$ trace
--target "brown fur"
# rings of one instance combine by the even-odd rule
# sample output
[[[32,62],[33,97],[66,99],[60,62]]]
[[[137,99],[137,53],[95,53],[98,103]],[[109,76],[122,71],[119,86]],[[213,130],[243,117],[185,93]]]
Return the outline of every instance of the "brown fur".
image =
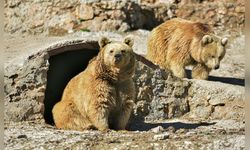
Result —
[[[127,37],[123,42],[111,42],[106,38],[102,38],[99,44],[101,48],[98,56],[92,59],[86,69],[82,72],[70,80],[65,89],[61,101],[54,106],[52,112],[56,127],[63,129],[81,130],[90,129],[107,130],[109,129],[124,130],[129,119],[132,110],[135,93],[134,84],[132,79],[135,69],[135,57],[132,49],[133,41]],[[115,55],[121,55],[120,59],[116,58]]]
[[[186,77],[185,66],[190,65],[196,66],[193,68],[192,77],[194,78],[203,79],[207,79],[209,74],[210,70],[218,67],[220,60],[224,57],[225,53],[225,46],[228,39],[222,39],[214,35],[212,29],[208,25],[197,22],[193,22],[178,18],[176,18],[165,22],[153,29],[148,38],[148,47],[147,58],[164,69],[168,69],[172,71],[175,76],[182,78]]]

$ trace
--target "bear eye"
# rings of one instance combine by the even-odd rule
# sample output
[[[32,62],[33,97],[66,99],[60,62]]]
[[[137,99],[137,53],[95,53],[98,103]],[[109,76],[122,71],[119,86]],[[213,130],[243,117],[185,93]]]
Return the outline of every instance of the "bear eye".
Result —
[[[125,50],[120,51],[123,53],[125,53]]]
[[[215,58],[215,56],[210,56],[213,58]]]
[[[110,53],[113,53],[115,51],[111,50]]]

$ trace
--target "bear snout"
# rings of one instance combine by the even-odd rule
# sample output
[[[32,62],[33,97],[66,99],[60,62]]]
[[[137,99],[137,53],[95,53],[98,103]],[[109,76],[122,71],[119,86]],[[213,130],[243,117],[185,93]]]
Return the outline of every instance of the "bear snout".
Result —
[[[120,54],[115,54],[114,57],[115,57],[115,61],[120,61],[122,57],[122,55]]]
[[[216,70],[219,69],[220,66],[218,65],[216,65],[214,69]]]

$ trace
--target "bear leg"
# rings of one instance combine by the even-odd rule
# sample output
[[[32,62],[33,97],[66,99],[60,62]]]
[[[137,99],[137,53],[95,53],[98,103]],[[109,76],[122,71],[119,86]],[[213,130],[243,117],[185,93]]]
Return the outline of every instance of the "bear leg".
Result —
[[[186,78],[186,73],[184,68],[185,67],[179,64],[171,64],[171,71],[173,72],[174,76],[178,77],[179,78]]]
[[[101,105],[102,106],[95,107],[93,107],[97,109],[90,109],[89,114],[88,112],[88,117],[95,128],[96,128],[101,131],[105,131],[109,129],[108,121],[108,117],[109,113],[108,109]]]
[[[67,129],[76,130],[80,131],[93,128],[93,127],[87,118],[87,117],[81,115],[80,113],[72,102],[68,102],[60,101],[54,107],[52,111],[55,124],[57,128],[62,129]]]
[[[114,124],[114,126],[113,124],[115,130],[125,130],[127,124],[130,118],[131,113],[133,108],[134,102],[131,100],[127,100],[126,104],[124,104],[124,105],[121,109],[121,110],[118,114],[116,118],[116,122]]]
[[[193,67],[192,72],[192,78],[196,79],[200,79],[204,80],[208,79],[209,73],[211,70],[212,69],[210,69],[206,66],[202,64],[197,64],[197,65]]]

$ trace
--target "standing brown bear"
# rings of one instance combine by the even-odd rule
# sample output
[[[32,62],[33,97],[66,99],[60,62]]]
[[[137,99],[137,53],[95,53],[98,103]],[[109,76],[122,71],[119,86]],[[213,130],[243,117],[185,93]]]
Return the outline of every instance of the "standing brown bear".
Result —
[[[66,129],[78,130],[93,129],[97,129],[102,131],[110,129],[120,130],[124,130],[129,119],[134,102],[133,101],[135,97],[135,88],[132,79],[135,69],[135,56],[132,49],[133,41],[130,37],[125,38],[123,42],[112,42],[108,39],[104,37],[99,41],[100,49],[98,56],[92,59],[86,69],[75,77],[71,79],[64,90],[61,101],[55,105],[52,111],[55,124],[57,128]]]
[[[192,65],[194,66],[192,70],[192,77],[198,79],[207,79],[210,71],[213,69],[218,69],[220,65],[220,62],[223,58],[225,54],[225,46],[227,42],[226,38],[221,39],[221,38],[214,35],[212,29],[208,25],[197,22],[193,22],[178,18],[176,18],[165,22],[153,29],[148,38],[148,43],[147,58],[164,69],[168,69],[172,71],[174,75],[180,78],[186,77],[185,66]]]

